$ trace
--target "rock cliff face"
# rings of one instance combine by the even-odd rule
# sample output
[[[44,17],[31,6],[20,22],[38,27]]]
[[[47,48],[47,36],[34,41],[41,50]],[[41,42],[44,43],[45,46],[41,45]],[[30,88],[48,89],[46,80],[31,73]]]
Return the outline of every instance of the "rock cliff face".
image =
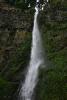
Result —
[[[41,33],[42,33],[42,37],[44,49],[44,52],[46,52],[47,57],[49,61],[46,63],[48,63],[48,67],[47,65],[46,67],[42,69],[42,68],[40,69],[39,80],[38,85],[37,83],[36,96],[36,100],[67,100],[67,78],[66,80],[67,74],[67,66],[66,68],[67,64],[67,1],[65,0],[63,0],[61,3],[61,0],[50,0],[50,1],[46,6],[45,4],[44,10],[40,12],[38,20]]]
[[[33,17],[34,11],[29,9],[24,11],[23,13],[20,9],[19,9],[12,7],[9,5],[5,3],[0,3],[0,100],[8,100],[12,99],[12,98],[15,93],[15,91],[16,91],[19,84],[19,80],[22,79],[23,81],[24,75],[24,68],[25,70],[28,63],[30,57],[31,41],[31,37],[33,21]]]

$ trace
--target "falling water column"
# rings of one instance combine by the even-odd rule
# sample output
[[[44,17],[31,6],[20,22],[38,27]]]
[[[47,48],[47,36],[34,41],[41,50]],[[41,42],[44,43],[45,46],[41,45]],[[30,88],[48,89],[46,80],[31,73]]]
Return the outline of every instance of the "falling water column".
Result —
[[[40,33],[38,27],[37,21],[37,17],[39,12],[38,7],[38,5],[36,5],[35,10],[36,10],[34,18],[34,23],[32,35],[32,43],[31,56],[30,63],[29,64],[27,73],[25,79],[24,83],[22,85],[20,92],[20,96],[21,100],[32,100],[32,97],[34,90],[35,87],[37,82],[38,70],[40,65],[43,64],[43,51],[42,46]],[[36,1],[39,2],[39,0]]]

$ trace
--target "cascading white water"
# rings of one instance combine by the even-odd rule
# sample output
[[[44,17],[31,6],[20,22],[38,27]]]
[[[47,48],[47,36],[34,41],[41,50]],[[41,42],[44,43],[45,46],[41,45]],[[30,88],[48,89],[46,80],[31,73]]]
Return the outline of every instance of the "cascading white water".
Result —
[[[31,53],[31,57],[28,70],[26,76],[25,80],[20,91],[20,94],[21,100],[32,100],[32,95],[37,82],[38,70],[39,66],[43,63],[43,51],[42,47],[41,38],[37,23],[37,18],[39,11],[38,12],[38,7],[36,4],[35,10],[36,10],[34,18],[34,25],[32,35],[32,46]],[[36,1],[39,2],[39,0]]]

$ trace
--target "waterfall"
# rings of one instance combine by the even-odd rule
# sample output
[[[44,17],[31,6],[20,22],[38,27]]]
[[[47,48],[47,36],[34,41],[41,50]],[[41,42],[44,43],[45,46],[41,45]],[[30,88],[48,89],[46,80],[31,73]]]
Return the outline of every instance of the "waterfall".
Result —
[[[32,100],[32,98],[33,92],[37,82],[38,70],[39,67],[42,63],[43,65],[43,51],[42,46],[40,33],[38,27],[37,21],[37,17],[39,12],[38,7],[38,3],[35,8],[36,11],[34,17],[34,24],[32,34],[32,43],[31,54],[30,63],[29,64],[27,73],[25,79],[24,83],[23,83],[20,91],[20,95],[21,99],[19,100]],[[39,0],[36,1],[39,2]]]

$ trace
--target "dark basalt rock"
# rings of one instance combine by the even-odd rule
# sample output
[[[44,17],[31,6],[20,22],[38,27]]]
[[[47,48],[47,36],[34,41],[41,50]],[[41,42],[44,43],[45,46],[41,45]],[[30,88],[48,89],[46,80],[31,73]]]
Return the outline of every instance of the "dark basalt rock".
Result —
[[[29,61],[30,56],[31,42],[32,31],[33,21],[34,10],[29,9],[24,11],[23,13],[21,10],[22,9],[19,9],[12,7],[9,5],[5,3],[0,3],[1,7],[0,5],[0,100],[10,100],[10,99],[12,100],[15,93],[16,92],[19,85],[20,80],[23,80],[24,78],[25,71],[28,63]]]

